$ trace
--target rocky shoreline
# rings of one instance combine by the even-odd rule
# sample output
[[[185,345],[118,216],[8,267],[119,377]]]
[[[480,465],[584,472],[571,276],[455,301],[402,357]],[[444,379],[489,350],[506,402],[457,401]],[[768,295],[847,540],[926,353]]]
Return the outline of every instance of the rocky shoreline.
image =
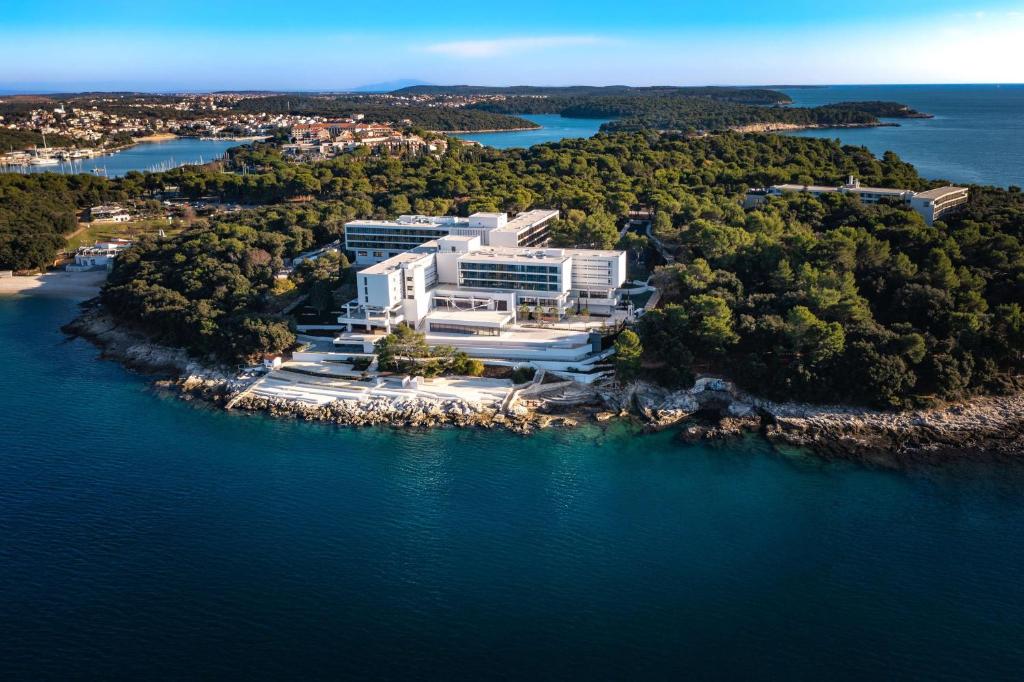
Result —
[[[733,126],[728,130],[741,133],[765,133],[807,130],[848,129],[865,128],[890,127],[899,127],[899,123],[880,121],[873,123],[819,124],[804,124],[776,122],[757,123]]]
[[[749,395],[723,379],[706,378],[698,380],[692,389],[672,392],[645,384],[639,384],[621,393],[619,400],[626,398],[654,429],[680,425],[679,439],[689,442],[712,441],[757,432],[774,445],[807,449],[824,458],[850,460],[888,468],[901,468],[967,460],[1024,463],[1024,394],[981,397],[965,403],[927,409],[891,412],[863,408],[773,402]]]
[[[901,412],[886,412],[861,408],[771,402],[743,392],[728,381],[711,377],[699,378],[691,389],[671,391],[643,382],[586,386],[569,381],[520,387],[501,405],[423,398],[340,400],[321,405],[246,394],[252,382],[197,363],[181,350],[155,344],[137,332],[118,323],[94,304],[63,329],[66,333],[86,338],[102,349],[102,356],[142,372],[163,375],[160,385],[172,389],[186,399],[197,399],[223,408],[349,426],[501,428],[524,434],[543,428],[629,420],[648,431],[679,428],[677,438],[685,442],[714,442],[757,433],[775,446],[810,450],[823,458],[855,461],[871,466],[897,469],[970,460],[1012,463],[1024,461],[1024,394],[994,396],[939,408]]]

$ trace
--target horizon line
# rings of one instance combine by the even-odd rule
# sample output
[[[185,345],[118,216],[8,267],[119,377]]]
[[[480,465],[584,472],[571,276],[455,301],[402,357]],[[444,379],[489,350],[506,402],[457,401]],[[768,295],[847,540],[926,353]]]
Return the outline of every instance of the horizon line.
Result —
[[[87,88],[78,90],[53,88],[25,89],[0,87],[0,96],[39,95],[122,94],[174,95],[179,94],[241,94],[248,93],[271,94],[315,94],[319,95],[342,94],[385,94],[415,87],[451,88],[458,87],[508,89],[524,87],[543,88],[563,88],[586,87],[598,88],[623,87],[639,89],[648,88],[694,88],[707,87],[780,89],[788,88],[851,87],[915,87],[938,86],[1023,86],[1024,82],[933,82],[901,83],[883,82],[867,83],[785,83],[763,84],[711,83],[696,85],[663,84],[643,85],[626,85],[619,83],[599,85],[577,83],[565,85],[537,85],[521,83],[515,85],[447,84],[420,83],[389,90],[366,90],[364,85],[341,88],[302,88],[298,89],[242,87],[238,88],[180,89],[101,89]]]

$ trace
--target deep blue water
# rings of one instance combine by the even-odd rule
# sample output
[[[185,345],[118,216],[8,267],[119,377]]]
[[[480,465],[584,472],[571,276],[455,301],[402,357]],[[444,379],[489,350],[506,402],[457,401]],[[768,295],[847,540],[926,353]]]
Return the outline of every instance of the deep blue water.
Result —
[[[935,115],[934,119],[896,119],[900,127],[800,131],[789,134],[801,136],[839,138],[843,143],[865,146],[878,156],[890,149],[915,165],[923,177],[1000,186],[1024,186],[1024,85],[895,85],[891,86],[838,86],[784,89],[797,106],[812,106],[843,101],[885,100],[905,103],[920,111]]]
[[[678,445],[669,434],[645,436],[591,429],[521,437],[501,432],[352,430],[223,413],[162,396],[81,341],[66,342],[56,328],[75,313],[68,301],[0,300],[0,679],[136,678],[525,679],[731,678],[752,679],[1018,679],[1024,662],[1024,542],[1024,479],[1018,472],[974,470],[897,475],[777,455],[757,441],[716,449]]]
[[[532,130],[458,135],[461,139],[477,141],[485,145],[501,149],[516,147],[526,147],[547,142],[555,142],[567,138],[584,138],[593,136],[608,119],[588,119],[566,118],[556,114],[544,114],[540,115],[521,115],[521,117],[539,124],[541,128]]]
[[[196,138],[179,138],[160,142],[141,143],[109,155],[65,163],[55,166],[31,166],[20,168],[18,172],[92,173],[94,169],[101,169],[110,177],[120,177],[131,171],[157,171],[185,164],[208,162],[220,158],[227,149],[248,143],[244,141],[219,139],[215,140],[204,140]]]

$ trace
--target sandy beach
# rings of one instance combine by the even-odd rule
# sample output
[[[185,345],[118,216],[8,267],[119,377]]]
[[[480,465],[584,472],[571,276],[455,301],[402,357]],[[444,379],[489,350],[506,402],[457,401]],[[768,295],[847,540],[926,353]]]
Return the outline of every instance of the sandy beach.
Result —
[[[134,138],[133,142],[139,143],[148,142],[158,142],[172,140],[178,138],[178,135],[171,133],[157,133],[146,136]]]
[[[34,296],[80,300],[86,300],[97,295],[106,278],[106,270],[76,273],[62,272],[51,272],[40,275],[28,276],[0,277],[0,296]]]

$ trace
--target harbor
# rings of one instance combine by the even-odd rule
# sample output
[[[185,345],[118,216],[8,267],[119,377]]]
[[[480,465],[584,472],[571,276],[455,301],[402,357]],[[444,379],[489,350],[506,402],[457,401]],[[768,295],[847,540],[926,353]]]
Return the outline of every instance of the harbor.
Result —
[[[110,153],[92,149],[72,150],[39,149],[30,151],[10,153],[0,158],[0,172],[32,173],[49,172],[68,174],[88,173],[110,177],[120,177],[130,172],[159,172],[186,165],[201,164],[220,159],[229,148],[245,143],[235,139],[221,138],[209,138],[205,139],[180,137],[161,141],[142,142]]]

